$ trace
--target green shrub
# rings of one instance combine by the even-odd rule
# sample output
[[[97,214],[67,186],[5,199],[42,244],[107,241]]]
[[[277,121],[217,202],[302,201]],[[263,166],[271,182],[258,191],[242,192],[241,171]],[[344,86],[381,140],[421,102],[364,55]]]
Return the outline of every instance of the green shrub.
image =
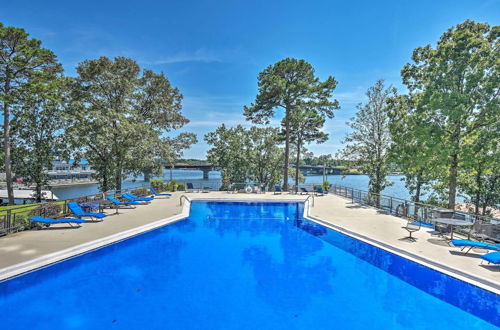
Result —
[[[12,221],[12,225],[15,227],[17,227],[17,231],[22,231],[28,229],[29,229],[30,224],[28,216],[25,214],[15,214],[13,219]]]
[[[142,197],[150,195],[149,190],[144,187],[140,187],[131,191],[131,193],[139,197]]]
[[[328,181],[324,181],[322,185],[323,190],[326,192],[328,192],[330,187],[330,183]]]
[[[168,191],[172,191],[172,192],[177,190],[179,184],[178,184],[176,180],[171,180],[173,181],[169,181],[167,185],[167,189]]]
[[[158,179],[154,179],[156,180],[152,180],[150,184],[159,192],[162,192],[167,190],[167,185],[164,180]]]
[[[186,189],[186,185],[182,183],[179,183],[177,187],[177,190],[180,191],[185,191]]]

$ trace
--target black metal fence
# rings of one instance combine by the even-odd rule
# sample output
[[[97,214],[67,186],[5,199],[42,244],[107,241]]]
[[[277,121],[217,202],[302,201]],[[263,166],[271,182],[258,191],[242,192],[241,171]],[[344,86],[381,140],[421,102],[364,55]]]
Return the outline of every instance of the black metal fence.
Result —
[[[24,230],[29,229],[31,225],[29,219],[29,218],[34,216],[51,217],[61,217],[69,214],[68,202],[75,201],[82,203],[86,203],[98,200],[104,200],[109,195],[115,195],[115,191],[111,191],[105,194],[101,192],[94,194],[60,201],[34,204],[26,204],[0,210],[0,236]],[[140,188],[145,187],[150,185],[143,185],[127,189],[122,189],[121,193],[128,192]],[[57,204],[57,207],[52,206]]]
[[[455,210],[450,211],[436,206],[422,203],[418,203],[411,201],[395,197],[372,193],[353,188],[337,185],[331,185],[328,192],[350,199],[351,201],[359,204],[371,206],[384,211],[389,214],[400,217],[434,225],[436,224],[435,219],[445,212],[451,212],[451,217],[471,223],[480,223],[481,228],[475,230],[486,232],[488,237],[496,240],[500,238],[500,221],[490,217],[477,215]],[[468,234],[470,233],[471,229],[457,228],[457,231]]]

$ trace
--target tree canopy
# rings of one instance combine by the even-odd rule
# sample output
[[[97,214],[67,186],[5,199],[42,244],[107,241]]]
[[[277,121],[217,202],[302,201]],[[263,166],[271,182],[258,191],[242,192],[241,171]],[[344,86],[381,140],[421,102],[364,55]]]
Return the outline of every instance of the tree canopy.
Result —
[[[139,65],[133,59],[118,57],[113,60],[104,57],[94,60],[86,60],[77,67],[78,76],[73,81],[73,103],[70,108],[68,133],[73,137],[74,146],[92,163],[103,190],[115,189],[120,191],[123,177],[128,174],[144,171],[153,166],[154,160],[170,152],[171,140],[162,137],[162,134],[181,127],[189,121],[181,113],[181,104],[182,96],[178,89],[172,87],[165,75],[146,70],[141,73]],[[195,142],[194,137],[190,136],[189,142]],[[180,138],[186,143],[185,135]]]
[[[12,181],[12,161],[11,152],[12,146],[11,127],[10,123],[20,111],[13,112],[13,108],[21,107],[23,95],[30,92],[31,84],[44,79],[44,76],[49,76],[62,71],[61,65],[57,61],[55,54],[51,51],[41,47],[41,41],[29,37],[25,30],[20,28],[3,26],[0,22],[0,96],[1,110],[3,113],[3,138],[4,168],[6,176],[7,189],[9,204],[14,204],[14,199]]]
[[[394,95],[395,91],[393,88],[385,88],[383,80],[378,80],[375,85],[369,88],[366,94],[368,101],[364,104],[359,104],[357,107],[358,111],[355,117],[349,122],[352,132],[348,134],[344,141],[345,147],[338,153],[361,167],[363,173],[367,174],[369,178],[369,192],[376,194],[380,194],[382,190],[391,184],[386,178],[391,170],[389,159],[389,152],[392,141],[389,128],[389,98]]]
[[[411,95],[419,94],[416,112],[427,132],[421,135],[434,144],[439,145],[440,149],[438,161],[448,169],[445,175],[439,180],[447,185],[448,195],[448,205],[451,209],[455,207],[459,169],[473,155],[465,152],[479,130],[486,129],[492,125],[498,125],[500,78],[498,61],[500,51],[498,43],[500,28],[468,20],[451,28],[441,36],[434,49],[431,45],[415,48],[412,58],[413,62],[406,64],[401,72],[403,80]]]
[[[283,109],[285,113],[282,121],[285,132],[285,156],[283,170],[284,190],[288,189],[290,145],[290,136],[294,118],[299,118],[293,114],[300,109],[307,109],[311,112],[315,112],[324,117],[333,118],[334,110],[340,108],[338,101],[332,98],[332,94],[338,82],[330,75],[324,82],[315,76],[314,67],[305,61],[292,58],[287,58],[267,67],[267,68],[259,74],[258,79],[259,91],[254,103],[244,107],[244,114],[247,119],[259,124],[268,124],[278,108]]]
[[[239,125],[233,128],[228,128],[223,124],[214,131],[205,135],[205,141],[212,146],[207,153],[207,160],[211,163],[221,167],[222,181],[222,190],[228,189],[230,183],[243,183],[249,181],[257,182],[261,184],[265,187],[270,187],[278,182],[281,178],[280,166],[283,161],[283,149],[279,146],[280,140],[278,128],[267,128],[253,127],[246,129]]]

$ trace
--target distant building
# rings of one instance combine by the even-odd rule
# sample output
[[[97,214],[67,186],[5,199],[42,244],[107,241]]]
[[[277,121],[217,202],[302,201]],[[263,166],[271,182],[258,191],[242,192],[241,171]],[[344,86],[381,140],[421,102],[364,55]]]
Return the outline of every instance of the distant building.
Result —
[[[48,170],[49,180],[80,180],[85,179],[90,180],[92,175],[95,171],[86,160],[81,160],[76,166],[74,160],[70,160],[69,162],[61,161],[53,161],[52,168]]]

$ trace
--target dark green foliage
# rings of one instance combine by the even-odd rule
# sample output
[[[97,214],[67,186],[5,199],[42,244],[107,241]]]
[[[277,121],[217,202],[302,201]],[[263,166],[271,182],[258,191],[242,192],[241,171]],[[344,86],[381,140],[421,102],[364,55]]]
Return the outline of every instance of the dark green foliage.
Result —
[[[443,182],[447,187],[448,208],[454,208],[461,169],[472,163],[476,155],[470,152],[469,146],[481,135],[480,131],[489,130],[498,132],[500,119],[500,109],[499,96],[500,76],[498,60],[500,56],[499,38],[500,26],[492,26],[468,20],[451,28],[441,36],[434,49],[431,45],[415,48],[412,58],[413,62],[405,65],[402,71],[403,82],[407,86],[412,97],[418,96],[415,113],[419,120],[421,133],[416,134],[429,149],[436,149],[436,162],[446,170],[436,172],[436,181],[440,186]]]
[[[346,145],[339,154],[353,162],[361,168],[362,172],[368,175],[369,179],[369,192],[372,194],[380,194],[383,189],[391,184],[385,177],[391,172],[391,167],[389,161],[389,152],[392,142],[389,127],[389,99],[396,91],[390,88],[386,89],[382,80],[379,80],[374,86],[370,87],[367,93],[368,102],[365,104],[359,104],[356,117],[351,119],[349,125],[353,131],[343,141]]]
[[[154,179],[156,180],[152,180],[150,184],[159,192],[162,192],[167,190],[167,186],[166,182],[160,179]]]
[[[142,197],[151,195],[151,194],[148,189],[147,189],[144,187],[140,187],[131,191],[131,193],[139,197]]]
[[[336,80],[330,75],[324,82],[315,76],[314,67],[305,61],[292,58],[287,58],[267,67],[267,68],[259,74],[258,79],[259,92],[253,104],[244,107],[244,114],[247,119],[258,124],[268,124],[278,108],[282,108],[285,112],[282,122],[285,132],[285,149],[283,169],[284,190],[288,189],[290,147],[292,127],[298,116],[294,116],[295,112],[305,109],[323,117],[332,118],[334,110],[340,108],[337,100],[331,100],[332,94],[337,84]]]
[[[30,95],[32,90],[37,88],[38,83],[47,81],[57,73],[62,71],[60,64],[57,62],[55,54],[47,49],[41,47],[41,41],[34,39],[30,39],[28,33],[23,29],[12,27],[5,27],[0,22],[0,104],[3,115],[3,149],[4,168],[6,175],[6,179],[9,204],[14,204],[14,200],[12,182],[12,152],[11,150],[13,143],[11,135],[11,120],[16,120],[19,114],[23,112],[20,108],[24,103],[23,98]],[[34,131],[41,128],[36,126],[31,126]]]

